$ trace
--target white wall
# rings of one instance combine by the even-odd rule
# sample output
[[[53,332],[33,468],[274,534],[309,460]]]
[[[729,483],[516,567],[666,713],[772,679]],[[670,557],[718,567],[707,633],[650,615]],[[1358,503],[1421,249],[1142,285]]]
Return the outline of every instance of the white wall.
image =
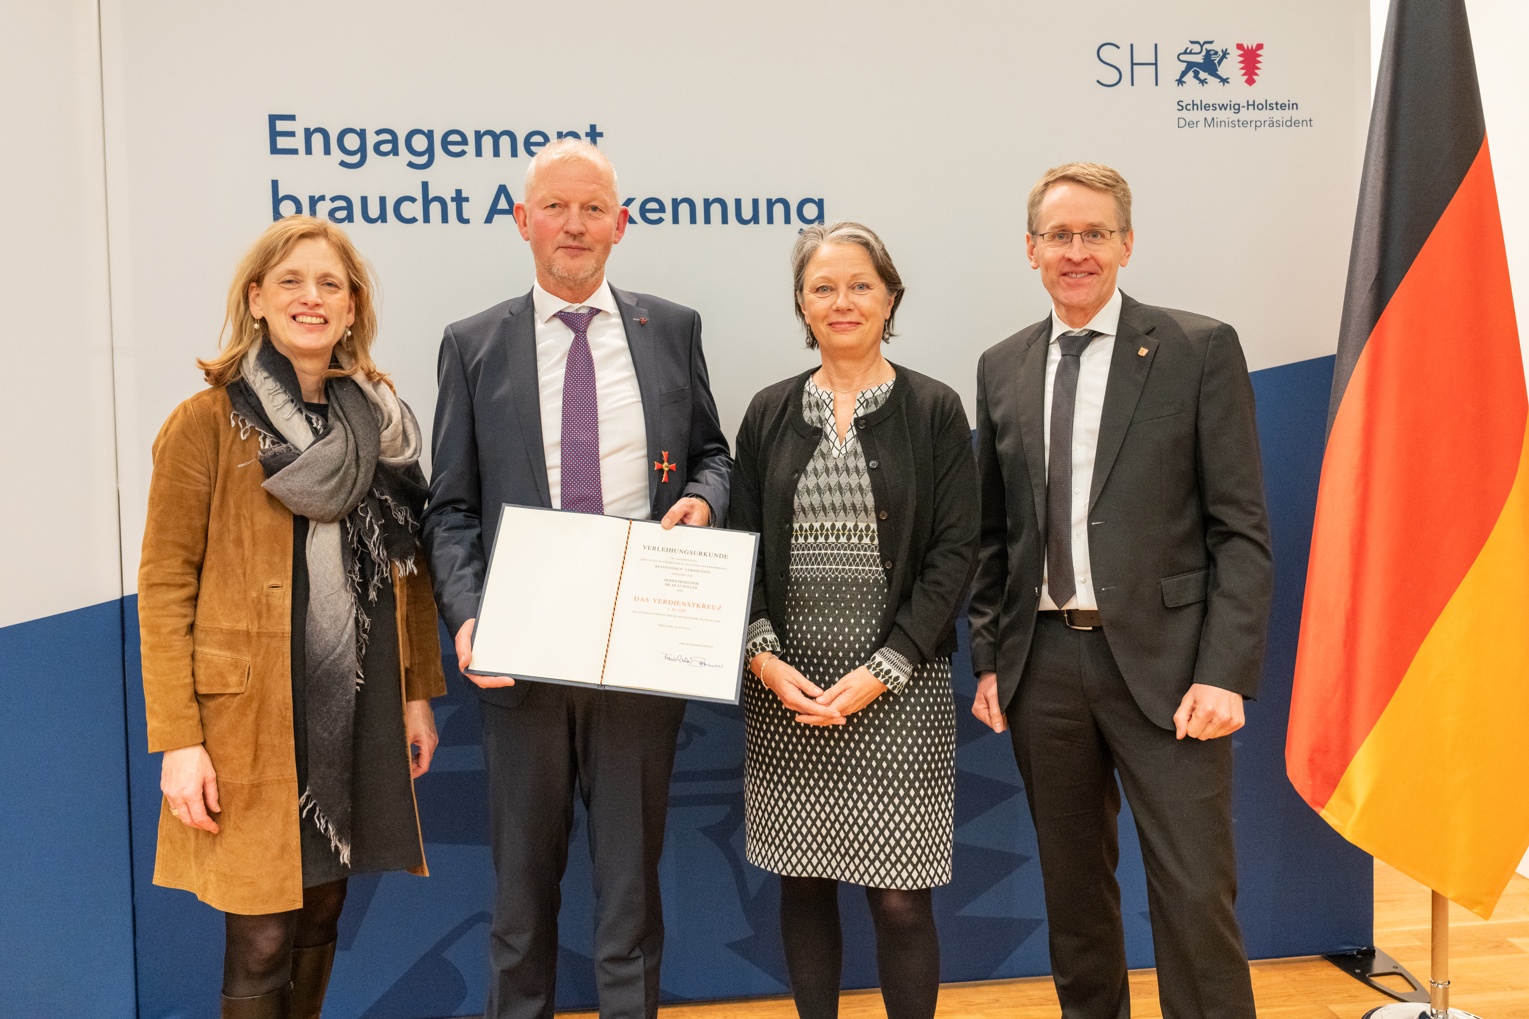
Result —
[[[112,368],[97,5],[93,0],[52,3],[0,3],[0,39],[11,41],[0,64],[0,136],[6,138],[6,156],[0,163],[0,366],[5,395],[0,401],[0,432],[3,442],[0,518],[8,538],[0,572],[0,627],[121,597],[113,411]]]

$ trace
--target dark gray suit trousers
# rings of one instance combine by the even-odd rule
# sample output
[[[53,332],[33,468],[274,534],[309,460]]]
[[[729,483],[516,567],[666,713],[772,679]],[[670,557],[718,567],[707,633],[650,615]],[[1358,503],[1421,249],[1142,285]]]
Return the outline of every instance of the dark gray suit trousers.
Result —
[[[488,780],[490,829],[498,876],[490,950],[491,973],[485,1015],[494,1019],[551,1019],[554,1009],[560,891],[574,816],[573,789],[586,807],[596,903],[595,960],[601,1019],[642,1019],[656,1015],[664,930],[658,878],[675,747],[687,702],[675,698],[523,681],[524,698],[512,708],[482,701],[483,747]]]
[[[1250,977],[1235,911],[1236,875],[1232,823],[1232,738],[1179,740],[1146,717],[1126,685],[1103,631],[1077,631],[1046,615],[1038,620],[1022,679],[1007,711],[1012,742],[1037,831],[1055,983],[1065,1019],[1125,1019],[1130,1013],[1124,939],[1116,871],[1119,855],[1117,825],[1122,785],[1135,818],[1146,871],[1161,1006],[1165,1019],[1256,1019]]]

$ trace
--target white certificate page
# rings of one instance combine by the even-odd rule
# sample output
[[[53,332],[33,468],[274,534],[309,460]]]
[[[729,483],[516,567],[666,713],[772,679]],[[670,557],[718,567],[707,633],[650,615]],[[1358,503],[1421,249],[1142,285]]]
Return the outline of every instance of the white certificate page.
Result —
[[[709,528],[677,527],[666,531],[656,522],[633,522],[614,618],[604,684],[692,698],[738,702],[743,655],[758,538],[753,533]]]
[[[677,527],[666,531],[656,522],[506,505],[500,518],[474,636],[473,672],[736,703],[740,692],[743,650],[758,539],[753,533],[710,528]]]

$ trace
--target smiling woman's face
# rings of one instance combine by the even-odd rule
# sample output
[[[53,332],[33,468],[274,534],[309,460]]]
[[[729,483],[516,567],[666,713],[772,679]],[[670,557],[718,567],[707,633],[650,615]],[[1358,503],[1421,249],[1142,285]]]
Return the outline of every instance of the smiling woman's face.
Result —
[[[821,244],[809,260],[804,273],[803,288],[798,299],[804,317],[825,356],[863,354],[881,344],[885,323],[892,310],[892,295],[878,274],[869,253],[857,243],[830,243]]]
[[[269,337],[279,351],[292,360],[305,360],[322,355],[326,360],[355,318],[354,301],[343,264],[328,241],[318,238],[300,240],[258,283],[251,283],[248,294],[249,308],[253,317],[265,320]]]

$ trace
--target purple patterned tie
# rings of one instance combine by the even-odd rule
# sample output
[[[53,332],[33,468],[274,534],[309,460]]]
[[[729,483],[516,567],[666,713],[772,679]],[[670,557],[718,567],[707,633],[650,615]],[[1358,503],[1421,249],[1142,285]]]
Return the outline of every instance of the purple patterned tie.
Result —
[[[574,337],[565,368],[561,434],[561,508],[568,511],[602,514],[604,510],[600,466],[598,406],[595,374],[587,332],[588,326],[600,311],[592,309],[583,312],[561,311],[555,315],[573,331]]]

